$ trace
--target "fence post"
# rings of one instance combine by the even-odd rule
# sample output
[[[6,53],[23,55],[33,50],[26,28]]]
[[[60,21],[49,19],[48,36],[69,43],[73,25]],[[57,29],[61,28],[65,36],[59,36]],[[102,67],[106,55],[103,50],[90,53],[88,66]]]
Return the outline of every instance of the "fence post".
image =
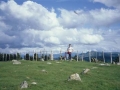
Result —
[[[46,59],[47,61],[48,59],[48,55],[47,54],[48,54],[46,50]]]
[[[2,54],[3,58],[3,62],[4,60],[4,53]]]
[[[29,58],[30,61],[30,52],[28,52]]]
[[[83,50],[82,52],[82,62],[83,60]]]
[[[34,49],[33,51],[33,62],[34,60]]]
[[[19,52],[19,59],[22,60],[21,56],[22,58],[21,53],[22,52]]]
[[[96,52],[96,61],[97,59],[97,50]]]
[[[42,52],[40,50],[40,60],[42,60]]]
[[[61,49],[60,51],[60,60],[62,60]]]
[[[25,53],[25,56],[24,57],[26,61],[26,51]]]
[[[5,52],[5,60],[6,62],[7,55]]]
[[[77,62],[78,60],[78,50],[77,52]]]
[[[17,55],[17,51],[16,54],[16,60],[18,60]]]
[[[103,60],[105,64],[105,62],[104,51],[103,52]]]
[[[112,64],[112,51],[110,54],[111,62]]]
[[[36,54],[36,62],[37,60],[37,51],[35,52]]]
[[[10,59],[10,52],[9,54],[9,61]]]
[[[120,62],[120,54],[118,54],[119,56],[119,64]]]
[[[50,59],[53,60],[53,52],[51,50],[51,54]]]
[[[89,60],[91,63],[91,52],[89,50]]]
[[[67,55],[65,51],[65,55],[64,58],[66,62],[67,59]]]

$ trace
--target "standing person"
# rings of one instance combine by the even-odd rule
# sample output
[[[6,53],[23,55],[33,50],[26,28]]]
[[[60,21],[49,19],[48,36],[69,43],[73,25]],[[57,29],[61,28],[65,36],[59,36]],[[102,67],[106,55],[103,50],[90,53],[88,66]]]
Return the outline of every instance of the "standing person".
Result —
[[[73,52],[73,48],[70,43],[67,49],[67,53],[69,56],[70,61],[71,59],[71,53]]]

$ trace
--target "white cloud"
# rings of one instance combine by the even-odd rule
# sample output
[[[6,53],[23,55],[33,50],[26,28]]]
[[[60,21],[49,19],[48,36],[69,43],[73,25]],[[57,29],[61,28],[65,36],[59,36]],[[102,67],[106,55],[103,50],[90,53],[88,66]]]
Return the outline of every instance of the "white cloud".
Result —
[[[56,17],[56,13],[54,13],[54,10],[50,11],[49,11],[41,5],[36,3],[32,1],[27,1],[22,4],[23,5],[19,5],[13,0],[11,0],[6,3],[2,3],[0,7],[0,9],[5,13],[3,14],[7,17],[5,18],[8,19],[11,21],[10,24],[13,20],[13,19],[16,20],[17,20],[17,26],[20,24],[24,23],[25,24],[19,26],[22,26],[19,28],[24,28],[22,27],[26,28],[26,27],[39,29],[46,30],[44,29],[49,29],[56,26],[59,26],[59,23]],[[12,23],[15,24],[15,21]],[[11,17],[12,19],[10,19]]]
[[[98,43],[103,40],[103,37],[99,35],[93,35],[87,34],[82,37],[83,39],[81,41],[82,43],[87,44],[94,44]]]
[[[100,10],[92,10],[91,9],[90,14],[93,18],[91,21],[91,23],[95,25],[95,26],[106,27],[112,25],[114,22],[114,24],[120,22],[120,14],[119,16],[120,12],[119,10],[115,10],[105,9],[101,8]]]
[[[10,36],[4,33],[5,32],[0,32],[0,43],[2,44],[6,43],[10,43],[15,40],[15,36]]]
[[[79,12],[79,15],[74,12],[75,11],[70,11],[63,9],[57,9],[60,10],[61,14],[62,15],[58,18],[60,23],[61,24],[65,27],[70,28],[80,27],[84,24],[87,23],[88,19],[89,15],[88,17],[87,13],[82,10],[78,10],[77,12]]]
[[[109,30],[105,31],[104,29],[97,29],[93,27],[106,27],[113,24],[113,23],[117,23],[120,22],[120,14],[119,10],[115,9],[116,10],[107,9],[103,9],[87,11],[81,10],[76,10],[76,14],[73,10],[69,11],[64,9],[60,9],[58,10],[61,12],[58,16],[53,7],[50,11],[41,5],[32,1],[25,1],[23,4],[19,5],[13,0],[9,0],[9,1],[5,3],[5,2],[0,3],[0,32],[0,41],[1,51],[5,50],[3,49],[4,47],[6,52],[10,50],[12,52],[17,51],[21,51],[25,50],[27,51],[35,49],[37,47],[36,51],[37,50],[42,49],[44,48],[48,50],[57,50],[62,49],[66,50],[67,45],[70,43],[73,45],[75,49],[80,49],[81,51],[88,50],[94,50],[94,49],[98,50],[102,49],[106,49],[112,48],[119,49],[112,45],[117,45],[117,47],[120,45],[118,37],[115,35],[119,35],[120,31],[118,30],[113,30],[109,31]]]
[[[120,9],[120,0],[92,0],[95,2],[99,2],[104,4],[109,7],[112,7]]]
[[[120,22],[120,10],[114,10],[101,8],[101,9],[92,10],[87,12],[82,10],[70,11],[63,9],[59,9],[61,12],[61,16],[59,18],[59,22],[66,28],[70,28],[83,27],[87,27],[85,26],[90,27],[107,27],[113,24],[113,23],[116,24],[119,22]]]
[[[53,44],[51,43],[56,44],[60,44],[60,42],[58,38],[56,37],[50,36],[52,37],[49,37],[44,39],[45,43],[50,43]]]

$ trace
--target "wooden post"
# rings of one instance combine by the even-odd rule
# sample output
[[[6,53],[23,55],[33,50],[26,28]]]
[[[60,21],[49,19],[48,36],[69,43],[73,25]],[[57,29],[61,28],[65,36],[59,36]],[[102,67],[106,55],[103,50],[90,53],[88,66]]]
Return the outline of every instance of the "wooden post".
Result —
[[[47,54],[48,54],[46,50],[46,59],[47,61],[48,59],[48,55]]]
[[[37,60],[37,52],[35,52],[36,54],[36,62]]]
[[[26,59],[26,51],[25,53],[25,61]]]
[[[83,60],[83,51],[82,53],[82,62]]]
[[[105,64],[105,62],[104,51],[103,52],[103,60]]]
[[[89,50],[89,60],[91,63],[91,52]]]
[[[30,61],[30,52],[28,52],[29,58]]]
[[[6,52],[5,54],[4,58],[5,56],[5,62],[6,60]]]
[[[4,60],[4,52],[3,54],[3,62]]]
[[[97,50],[96,52],[96,61],[97,59]]]
[[[112,51],[110,54],[111,62],[112,64]]]
[[[42,58],[42,54],[40,50],[40,61]]]
[[[118,54],[119,58],[119,64],[120,62],[120,54]]]
[[[77,63],[78,61],[78,50],[77,52]]]
[[[10,52],[9,54],[9,61],[10,59]]]
[[[65,51],[65,55],[64,58],[66,62],[67,57],[67,53]]]
[[[16,61],[17,59],[18,61],[18,57],[17,56],[18,56],[16,51]]]
[[[21,56],[21,52],[19,52],[19,59],[21,60],[22,59]]]
[[[59,55],[60,59],[61,60],[62,60],[61,49],[60,52],[60,57]]]
[[[34,60],[34,49],[33,51],[33,62]]]
[[[43,51],[43,58],[45,61],[45,48]]]
[[[50,59],[53,60],[54,56],[53,58],[53,52],[51,50],[51,55]]]

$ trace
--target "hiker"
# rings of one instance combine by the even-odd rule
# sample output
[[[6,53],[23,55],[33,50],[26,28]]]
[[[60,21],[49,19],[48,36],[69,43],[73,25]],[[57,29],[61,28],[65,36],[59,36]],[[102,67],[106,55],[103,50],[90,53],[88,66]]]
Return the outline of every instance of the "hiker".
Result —
[[[67,52],[69,60],[73,59],[71,57],[71,55],[73,51],[73,47],[71,45],[70,43],[67,49]]]

